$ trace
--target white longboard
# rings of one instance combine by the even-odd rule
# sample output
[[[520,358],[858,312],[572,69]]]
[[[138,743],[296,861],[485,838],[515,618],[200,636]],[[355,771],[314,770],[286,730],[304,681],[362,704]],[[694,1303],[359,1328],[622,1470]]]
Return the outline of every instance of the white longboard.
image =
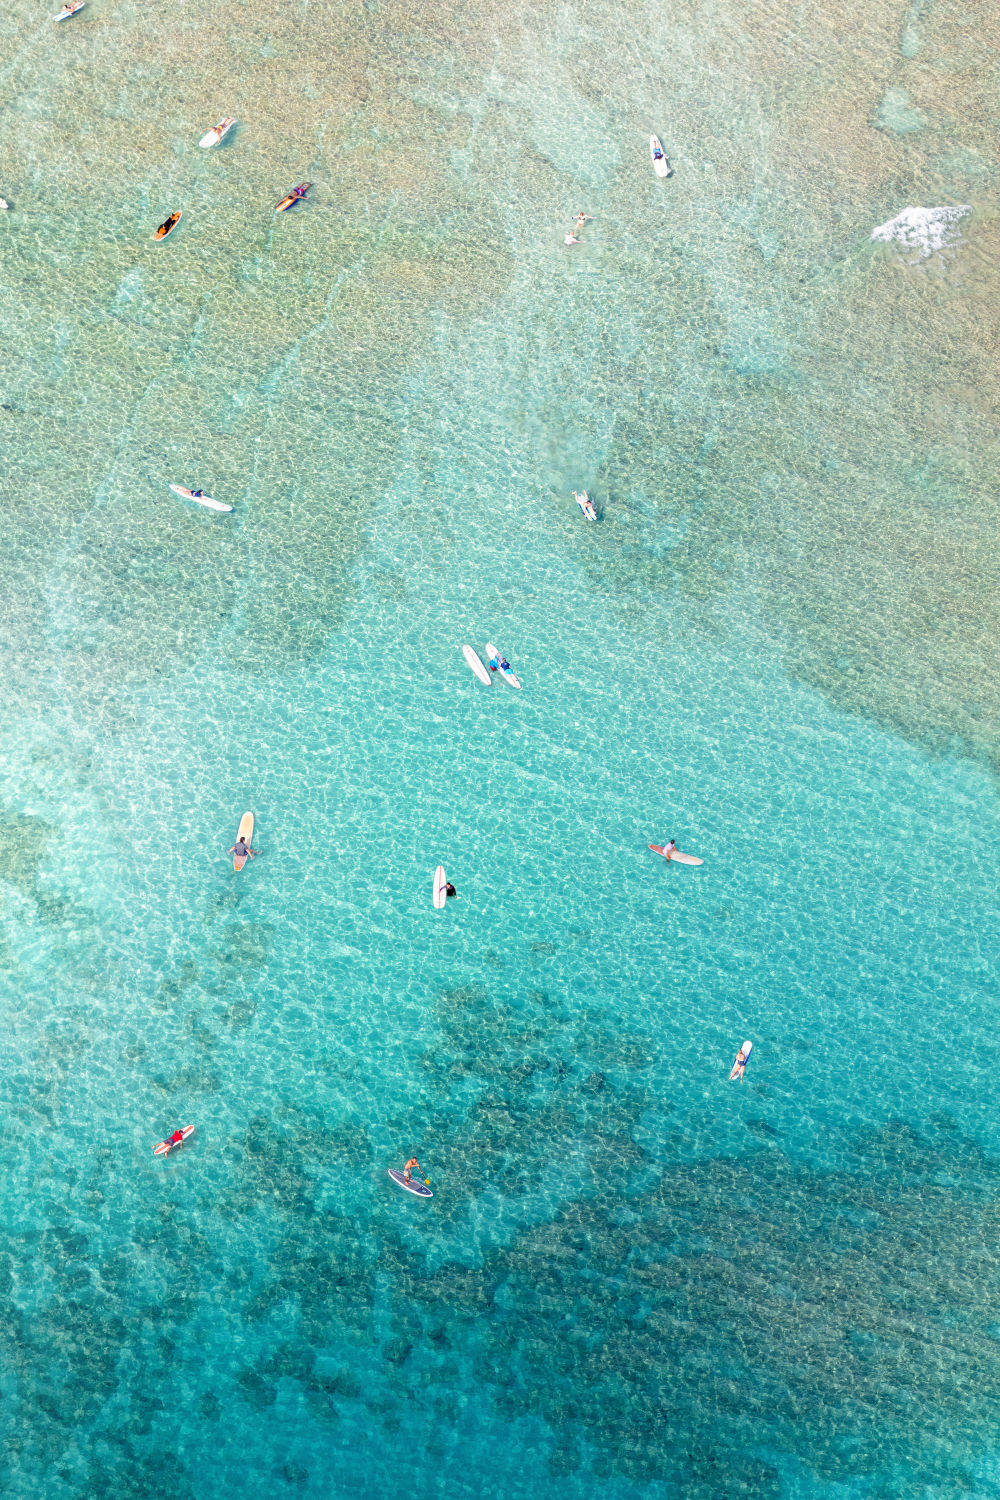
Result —
[[[752,1041],[748,1040],[743,1043],[741,1048],[745,1061],[748,1061],[751,1054],[753,1045]],[[730,1075],[730,1082],[735,1078],[737,1071],[737,1064],[735,1059]]]
[[[255,819],[253,812],[247,811],[242,815],[237,834],[237,843],[241,840],[249,847],[254,833]],[[246,855],[234,855],[233,862],[234,871],[242,870],[250,856]]]
[[[433,904],[436,909],[444,908],[447,898],[446,893],[447,879],[444,865],[440,865],[435,869],[433,884]]]
[[[469,645],[463,645],[462,652],[466,662],[480,681],[489,686],[492,680],[491,675],[473,648]]]
[[[199,142],[199,147],[207,149],[220,143],[236,123],[235,117],[224,117],[217,125],[203,135]]]
[[[513,688],[520,689],[521,685],[515,674],[510,670],[498,666],[497,671]],[[501,660],[500,654],[495,647],[491,643],[487,643],[485,647],[488,661],[494,658]]]
[[[227,513],[233,510],[233,506],[204,495],[197,495],[185,486],[172,483],[168,486],[174,493],[203,507],[221,513]]]
[[[665,178],[671,175],[672,170],[658,137],[651,134],[650,141],[650,152],[654,170],[659,177]]]
[[[701,866],[704,862],[702,858],[683,853],[674,848],[667,857],[665,846],[650,845],[647,847],[652,851],[665,857],[670,862],[693,866]]]

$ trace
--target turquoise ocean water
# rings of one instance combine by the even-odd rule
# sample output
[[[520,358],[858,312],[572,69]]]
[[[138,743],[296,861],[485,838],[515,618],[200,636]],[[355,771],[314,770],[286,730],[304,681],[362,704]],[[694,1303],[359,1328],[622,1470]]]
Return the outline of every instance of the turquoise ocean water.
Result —
[[[59,27],[43,5],[17,0],[0,21],[2,401],[4,714],[0,720],[0,964],[4,1026],[0,1360],[3,1492],[14,1497],[504,1497],[549,1500],[1000,1495],[1000,1132],[995,1113],[997,911],[996,164],[988,101],[995,17],[935,0],[907,7],[567,6],[551,8],[136,4],[97,0]],[[956,243],[929,254],[868,238],[907,206],[969,205]],[[459,651],[491,639],[512,659],[524,689],[476,683]],[[428,1203],[404,1197],[385,1174],[415,1152],[436,1192]],[[236,877],[225,853],[248,806],[262,856]],[[175,501],[166,483],[199,484],[236,507],[224,518]],[[198,135],[227,111],[241,122],[220,151],[199,152]],[[672,836],[705,865],[669,867],[645,848]],[[275,220],[272,204],[300,179],[316,183],[307,205]],[[662,184],[649,171],[648,133],[661,134],[676,175]],[[195,1139],[164,1162],[149,1147],[188,1121]],[[430,876],[440,860],[460,895],[433,912]],[[726,1076],[745,1035],[756,1048],[741,1087]],[[569,495],[584,485],[602,514],[587,526]],[[173,207],[186,217],[162,246],[148,236]],[[562,237],[579,210],[595,216],[573,248]]]

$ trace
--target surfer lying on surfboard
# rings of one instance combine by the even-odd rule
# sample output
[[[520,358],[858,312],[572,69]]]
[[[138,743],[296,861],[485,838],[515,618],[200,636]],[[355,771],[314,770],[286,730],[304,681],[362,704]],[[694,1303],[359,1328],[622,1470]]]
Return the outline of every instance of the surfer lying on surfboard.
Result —
[[[745,1070],[752,1047],[752,1042],[746,1041],[740,1049],[735,1060],[729,1077],[731,1081],[738,1079],[742,1083]]]
[[[189,1125],[181,1129],[177,1129],[168,1137],[153,1147],[153,1154],[160,1156],[169,1155],[175,1148],[180,1149],[184,1143],[193,1133],[195,1129],[194,1125]]]

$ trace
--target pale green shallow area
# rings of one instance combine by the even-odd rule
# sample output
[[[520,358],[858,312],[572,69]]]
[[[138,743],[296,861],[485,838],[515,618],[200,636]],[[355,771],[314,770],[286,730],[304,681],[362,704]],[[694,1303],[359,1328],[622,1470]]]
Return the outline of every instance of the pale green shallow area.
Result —
[[[19,0],[0,17],[2,425],[4,515],[0,823],[4,1052],[0,1381],[5,1493],[18,1497],[526,1497],[543,1500],[998,1495],[1000,1138],[995,1116],[997,868],[996,254],[993,15],[961,6],[531,8],[125,5],[96,0],[64,27]],[[970,204],[961,243],[920,263],[868,236],[907,205]],[[459,653],[491,638],[512,658],[524,690],[477,684]],[[254,807],[261,858],[235,877],[225,855],[244,807]],[[384,1174],[416,1150],[436,1193],[410,1202]],[[219,518],[174,500],[168,481],[201,485],[236,508]],[[152,1141],[190,1119],[198,1131],[182,1155],[155,1162]],[[671,869],[645,849],[671,835],[706,863]],[[442,859],[460,897],[434,913],[430,876]],[[307,205],[275,219],[275,201],[299,179],[316,183]],[[195,142],[224,111],[241,123],[216,153]],[[664,184],[648,168],[654,128],[677,169]],[[725,1080],[744,1035],[757,1049],[742,1087]],[[602,512],[588,527],[568,493],[583,484]],[[577,248],[561,240],[579,210],[595,215]],[[150,232],[176,206],[186,217],[162,246]]]

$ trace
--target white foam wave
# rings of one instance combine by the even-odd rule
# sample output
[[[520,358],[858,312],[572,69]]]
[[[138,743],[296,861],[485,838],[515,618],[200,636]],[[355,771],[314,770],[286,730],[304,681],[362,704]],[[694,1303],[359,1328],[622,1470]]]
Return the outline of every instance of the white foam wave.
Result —
[[[873,230],[871,240],[887,243],[895,242],[919,252],[915,260],[925,259],[932,254],[963,242],[957,225],[972,208],[968,205],[929,207],[908,207],[893,219]]]

